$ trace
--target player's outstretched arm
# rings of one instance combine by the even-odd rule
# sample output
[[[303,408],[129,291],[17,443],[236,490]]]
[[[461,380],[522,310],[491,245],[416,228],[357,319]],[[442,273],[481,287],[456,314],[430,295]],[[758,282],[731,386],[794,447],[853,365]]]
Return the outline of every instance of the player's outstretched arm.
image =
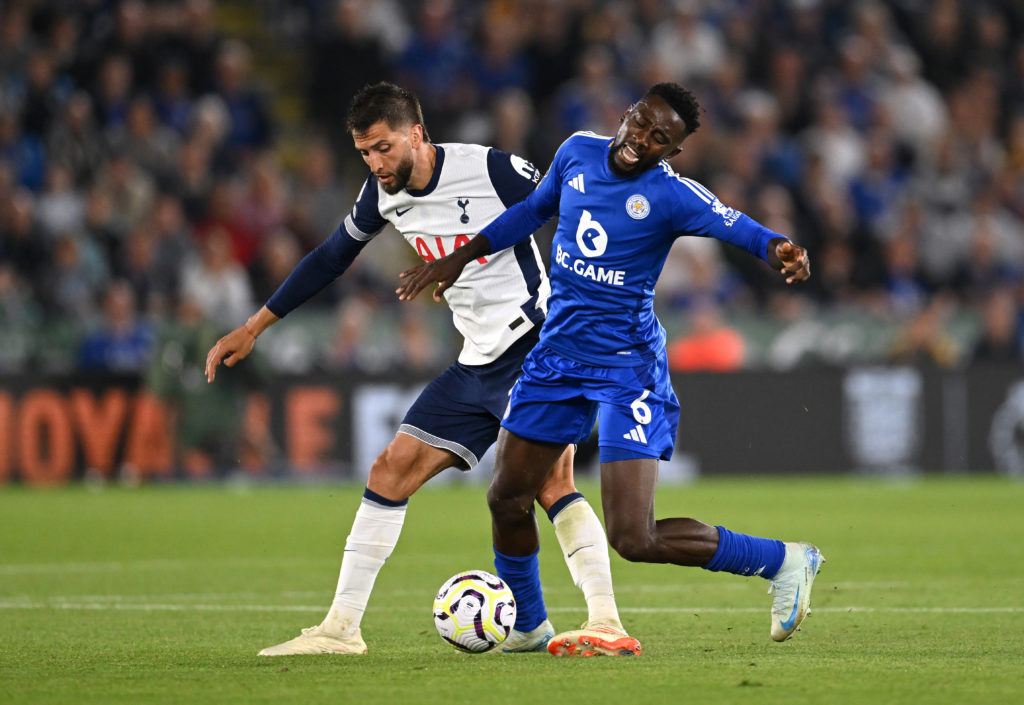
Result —
[[[256,338],[271,325],[280,319],[264,305],[241,326],[222,337],[209,351],[206,362],[206,374],[208,383],[213,383],[217,369],[222,360],[227,367],[232,367],[250,354],[255,344]]]
[[[433,300],[440,302],[442,293],[453,285],[467,264],[472,260],[491,253],[491,246],[486,236],[478,234],[468,243],[446,256],[405,271],[398,275],[405,281],[395,290],[400,301],[412,300],[427,286],[434,282],[439,283],[433,294]]]
[[[808,253],[805,248],[799,246],[784,238],[774,238],[769,242],[768,253],[769,263],[775,268],[779,270],[789,284],[800,281],[806,281],[810,276],[810,265]]]

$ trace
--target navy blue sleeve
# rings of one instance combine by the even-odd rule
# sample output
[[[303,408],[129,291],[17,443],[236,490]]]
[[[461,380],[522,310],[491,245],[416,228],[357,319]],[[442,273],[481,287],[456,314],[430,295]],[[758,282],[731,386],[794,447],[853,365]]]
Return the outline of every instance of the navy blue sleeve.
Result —
[[[356,240],[346,232],[343,226],[339,226],[327,239],[311,252],[305,256],[266,303],[267,308],[280,319],[331,283],[347,269],[369,240]]]
[[[385,226],[387,222],[380,214],[378,206],[378,190],[375,178],[371,173],[364,183],[351,214],[346,220],[346,227],[351,228],[352,226],[368,238],[361,237],[356,233],[351,234],[358,239],[367,239],[380,232]]]
[[[487,152],[487,165],[489,177],[492,185],[506,209],[523,200],[533,191],[540,179],[540,171],[529,162],[515,155],[492,148]]]

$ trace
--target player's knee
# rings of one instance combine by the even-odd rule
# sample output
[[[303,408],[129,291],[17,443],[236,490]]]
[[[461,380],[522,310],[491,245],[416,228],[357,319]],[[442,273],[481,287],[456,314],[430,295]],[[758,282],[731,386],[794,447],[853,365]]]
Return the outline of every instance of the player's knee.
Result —
[[[520,493],[503,492],[492,485],[487,492],[487,501],[493,520],[499,523],[516,521],[532,511],[534,498],[532,496],[528,497]]]
[[[389,445],[377,457],[371,467],[367,485],[373,491],[395,501],[400,501],[409,497],[423,484],[421,473],[416,471],[416,459],[412,454],[396,449],[393,445]]]

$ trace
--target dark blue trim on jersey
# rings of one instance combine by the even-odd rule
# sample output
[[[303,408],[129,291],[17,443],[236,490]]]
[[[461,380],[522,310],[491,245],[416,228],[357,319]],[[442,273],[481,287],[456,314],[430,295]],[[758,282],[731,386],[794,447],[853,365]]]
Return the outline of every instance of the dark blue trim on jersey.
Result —
[[[331,283],[347,269],[368,241],[360,241],[353,238],[344,230],[344,226],[340,224],[327,239],[311,252],[305,256],[267,302],[266,307],[279,318],[283,317]]]
[[[524,199],[534,190],[537,182],[520,172],[513,166],[510,154],[491,147],[487,153],[487,168],[491,184],[505,207],[508,208]],[[532,168],[535,176],[539,177],[539,173],[533,165],[528,162],[523,162]]]
[[[521,242],[514,246],[514,251],[518,265],[523,276],[530,298],[521,305],[521,309],[530,321],[538,326],[542,325],[545,318],[545,313],[537,304],[542,276],[531,242],[527,240]]]
[[[351,215],[353,223],[359,231],[367,235],[374,235],[380,232],[385,226],[387,222],[380,213],[378,204],[379,198],[377,178],[370,173],[357,199]]]
[[[397,501],[388,499],[366,488],[365,487],[363,498],[386,507],[397,508],[404,506],[408,504],[408,499]]]
[[[436,151],[436,156],[434,168],[431,178],[427,185],[421,190],[406,188],[407,193],[414,197],[420,197],[428,195],[434,191],[438,183],[444,162],[445,155],[444,150],[440,145],[433,145]]]

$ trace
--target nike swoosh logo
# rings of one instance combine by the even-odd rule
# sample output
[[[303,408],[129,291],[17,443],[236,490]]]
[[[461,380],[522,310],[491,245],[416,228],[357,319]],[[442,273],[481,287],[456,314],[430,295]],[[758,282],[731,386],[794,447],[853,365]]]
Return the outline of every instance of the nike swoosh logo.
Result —
[[[592,544],[588,545],[582,546],[574,550],[566,556],[568,557],[566,558],[571,558],[576,553],[581,550],[585,548],[591,547],[594,545]]]
[[[410,206],[404,210],[400,210],[396,208],[396,216],[401,217],[412,209],[412,207]]]
[[[798,586],[792,610],[788,618],[780,624],[781,628],[787,631],[792,628],[795,621],[795,617],[798,609],[800,592],[800,588]]]

